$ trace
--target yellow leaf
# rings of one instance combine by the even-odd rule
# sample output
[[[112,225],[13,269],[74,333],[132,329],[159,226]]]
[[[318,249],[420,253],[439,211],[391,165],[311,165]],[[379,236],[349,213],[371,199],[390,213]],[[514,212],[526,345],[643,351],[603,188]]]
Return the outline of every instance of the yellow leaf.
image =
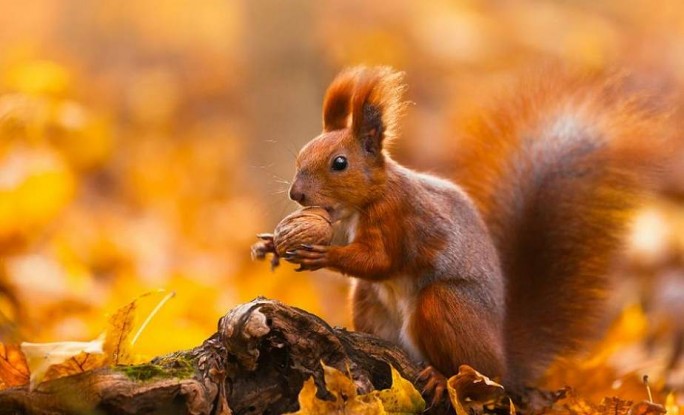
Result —
[[[326,401],[318,399],[315,395],[316,393],[316,388],[313,377],[311,377],[305,381],[298,397],[298,399],[300,410],[289,415],[310,415],[327,414],[332,413],[337,410],[338,404],[337,402]]]
[[[49,149],[29,149],[21,147],[16,147],[9,153],[0,158],[0,238],[11,240],[21,235],[25,237],[42,228],[56,218],[72,200],[75,193],[76,183],[74,176],[57,153]]]
[[[135,313],[137,306],[137,299],[120,308],[109,318],[107,328],[105,332],[105,340],[103,346],[103,351],[107,357],[108,363],[115,365],[128,363],[130,359],[130,338],[135,319]]]
[[[52,365],[49,367],[42,380],[46,381],[62,377],[85,372],[89,370],[96,369],[104,366],[107,358],[102,354],[82,352],[69,358],[61,363]]]
[[[300,410],[291,415],[320,415],[333,413],[344,414],[361,414],[378,415],[386,413],[383,408],[382,403],[377,397],[370,394],[361,396],[357,396],[356,387],[352,380],[342,372],[332,367],[326,365],[322,363],[326,388],[334,397],[333,401],[322,400],[316,397],[316,387],[313,378],[308,379],[305,383],[301,391],[298,399],[300,406]]]
[[[425,402],[420,394],[415,388],[412,383],[402,377],[394,367],[391,367],[392,375],[392,385],[390,389],[374,392],[382,402],[385,411],[390,414],[405,414],[422,413],[425,408]]]
[[[67,70],[63,67],[51,61],[41,60],[34,60],[15,65],[8,70],[4,77],[5,84],[9,87],[18,91],[35,94],[62,94],[68,89],[70,82],[70,76]]]
[[[356,397],[357,394],[356,387],[351,378],[344,373],[334,367],[328,366],[321,362],[324,372],[324,379],[326,387],[332,394],[344,400]]]
[[[29,371],[26,359],[19,346],[15,345],[7,345],[0,343],[0,390],[10,387],[22,385],[29,382]]]
[[[104,341],[103,350],[108,359],[108,363],[112,365],[127,364],[136,363],[131,353],[131,348],[152,318],[167,301],[175,295],[174,291],[166,294],[164,290],[149,292],[141,295],[130,303],[120,308],[109,318]],[[165,294],[140,326],[134,335],[133,330],[136,326],[136,312],[138,309],[138,302],[142,299],[155,294]]]
[[[392,367],[392,388],[380,391],[375,391],[362,395],[358,395],[356,386],[352,380],[342,372],[332,367],[322,364],[324,372],[324,377],[326,388],[334,397],[333,401],[322,400],[316,397],[316,388],[313,378],[308,379],[304,384],[298,398],[300,410],[291,415],[314,415],[334,413],[343,414],[367,414],[371,415],[394,414],[421,414],[425,408],[425,403],[420,395],[410,382],[402,378],[396,370]]]
[[[109,365],[114,365],[134,363],[131,353],[131,347],[134,342],[153,316],[175,293],[169,293],[164,296],[141,325],[132,339],[138,301],[142,298],[164,292],[160,290],[143,294],[128,304],[120,308],[109,318],[107,327],[104,333],[93,341],[85,342],[22,343],[21,348],[27,360],[31,375],[31,384],[35,386],[40,382],[78,373]]]
[[[667,396],[666,399],[665,408],[666,410],[668,415],[680,415],[681,411],[681,410],[680,406],[678,406],[676,397],[674,393],[670,392]]]

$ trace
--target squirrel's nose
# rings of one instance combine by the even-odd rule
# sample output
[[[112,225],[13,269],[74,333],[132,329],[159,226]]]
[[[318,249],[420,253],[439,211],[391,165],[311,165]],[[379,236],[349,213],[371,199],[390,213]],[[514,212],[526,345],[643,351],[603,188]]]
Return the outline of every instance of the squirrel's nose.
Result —
[[[298,190],[294,189],[294,187],[290,189],[289,194],[290,199],[296,202],[301,204],[304,202],[305,198],[305,194],[302,192]]]

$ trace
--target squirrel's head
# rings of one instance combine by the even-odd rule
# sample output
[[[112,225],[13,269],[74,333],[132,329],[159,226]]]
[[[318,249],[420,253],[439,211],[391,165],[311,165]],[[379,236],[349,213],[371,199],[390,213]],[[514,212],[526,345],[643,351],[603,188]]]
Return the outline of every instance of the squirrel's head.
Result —
[[[374,200],[382,196],[387,177],[386,170],[387,154],[385,150],[388,142],[395,137],[398,121],[407,104],[401,100],[406,87],[403,82],[404,74],[387,67],[356,67],[342,71],[328,87],[323,104],[323,132],[302,148],[296,159],[296,174],[289,193],[291,199],[305,206],[320,206],[326,208],[334,220],[344,219],[356,211],[361,211]]]

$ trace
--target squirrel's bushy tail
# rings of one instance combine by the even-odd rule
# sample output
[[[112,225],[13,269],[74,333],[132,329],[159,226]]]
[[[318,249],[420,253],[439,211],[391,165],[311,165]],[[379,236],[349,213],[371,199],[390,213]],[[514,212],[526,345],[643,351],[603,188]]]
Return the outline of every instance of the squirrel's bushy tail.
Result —
[[[507,368],[504,382],[509,388],[517,389],[539,377],[557,355],[574,350],[595,333],[606,289],[610,264],[621,245],[630,216],[663,149],[663,116],[649,110],[646,101],[625,93],[618,78],[580,77],[543,73],[532,82],[523,82],[512,97],[492,112],[472,123],[458,145],[457,180],[478,204],[498,249],[507,284],[507,308],[505,329]]]

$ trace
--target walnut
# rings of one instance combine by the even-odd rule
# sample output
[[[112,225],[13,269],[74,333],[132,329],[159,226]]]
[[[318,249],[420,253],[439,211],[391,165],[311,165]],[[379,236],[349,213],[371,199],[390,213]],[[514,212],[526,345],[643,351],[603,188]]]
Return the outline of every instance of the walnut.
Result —
[[[330,245],[333,235],[333,230],[329,214],[325,209],[318,207],[306,207],[292,213],[283,219],[276,227],[274,231],[274,238],[275,250],[279,256],[284,256],[287,251],[298,249],[302,244],[319,245]]]

